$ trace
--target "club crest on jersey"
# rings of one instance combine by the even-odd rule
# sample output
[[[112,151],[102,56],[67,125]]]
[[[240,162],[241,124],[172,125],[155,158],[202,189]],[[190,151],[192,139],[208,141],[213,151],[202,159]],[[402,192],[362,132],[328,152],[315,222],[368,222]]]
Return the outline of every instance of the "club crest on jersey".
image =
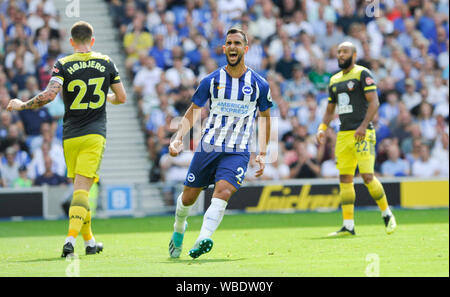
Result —
[[[348,89],[351,91],[354,89],[355,83],[353,81],[349,81],[347,84]]]
[[[189,182],[194,182],[195,180],[195,175],[193,173],[189,173],[187,178]]]
[[[366,77],[365,81],[366,83],[366,85],[371,85],[375,83],[373,79],[370,77]]]
[[[247,85],[245,86],[243,86],[242,91],[244,95],[251,95],[253,92],[253,88],[251,86]]]

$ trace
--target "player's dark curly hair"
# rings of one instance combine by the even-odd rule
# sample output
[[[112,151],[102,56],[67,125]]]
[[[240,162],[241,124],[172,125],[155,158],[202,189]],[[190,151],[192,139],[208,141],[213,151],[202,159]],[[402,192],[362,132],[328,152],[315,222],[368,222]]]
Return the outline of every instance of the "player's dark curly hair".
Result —
[[[238,33],[242,35],[243,36],[244,44],[247,45],[248,45],[248,40],[247,36],[245,32],[238,28],[232,28],[227,31],[226,36],[229,36],[227,35]]]

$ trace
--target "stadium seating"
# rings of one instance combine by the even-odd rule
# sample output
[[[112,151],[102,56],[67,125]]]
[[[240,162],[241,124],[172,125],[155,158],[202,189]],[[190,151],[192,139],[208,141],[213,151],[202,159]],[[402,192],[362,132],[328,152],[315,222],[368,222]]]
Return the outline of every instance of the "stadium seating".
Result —
[[[278,139],[273,139],[272,148],[279,146],[278,163],[270,167],[263,179],[290,178],[288,167],[298,159],[297,142],[305,144],[309,157],[322,168],[315,177],[335,177],[333,148],[338,121],[333,121],[327,135],[326,149],[316,147],[314,135],[326,106],[328,79],[337,71],[336,46],[340,41],[350,40],[357,46],[359,64],[369,68],[376,79],[381,106],[374,122],[377,133],[377,147],[376,170],[380,176],[448,176],[449,112],[449,36],[448,1],[376,1],[374,5],[365,1],[343,0],[318,1],[314,0],[295,1],[269,0],[253,1],[235,0],[231,1],[183,0],[164,1],[156,0],[108,0],[109,11],[121,40],[119,47],[125,61],[124,67],[133,92],[132,101],[139,109],[139,125],[143,128],[150,163],[149,182],[169,181],[168,172],[187,169],[183,166],[168,168],[164,161],[169,139],[174,131],[167,128],[172,119],[183,114],[198,83],[205,75],[226,63],[221,48],[226,30],[232,26],[239,26],[249,34],[250,50],[246,57],[247,65],[256,70],[269,81],[275,105],[272,112],[279,120]],[[18,0],[0,2],[0,158],[0,184],[4,187],[12,187],[16,179],[20,185],[31,185],[26,180],[36,178],[36,172],[30,173],[31,163],[35,171],[44,167],[43,148],[37,147],[41,154],[36,154],[31,145],[43,140],[42,123],[50,123],[51,145],[57,151],[61,145],[61,121],[63,109],[61,98],[42,110],[47,116],[35,118],[23,113],[6,113],[5,108],[11,97],[27,100],[47,86],[53,64],[63,54],[62,39],[63,32],[54,0]],[[60,164],[56,154],[51,154],[54,164]],[[41,160],[35,160],[36,155],[41,156]]]

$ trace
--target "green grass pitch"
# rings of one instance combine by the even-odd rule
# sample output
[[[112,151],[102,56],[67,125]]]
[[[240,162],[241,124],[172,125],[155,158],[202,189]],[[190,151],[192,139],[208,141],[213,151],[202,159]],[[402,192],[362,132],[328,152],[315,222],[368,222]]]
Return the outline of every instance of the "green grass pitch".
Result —
[[[260,214],[248,214],[226,215],[213,237],[214,246],[211,252],[193,261],[187,254],[198,234],[202,221],[202,215],[188,218],[189,226],[185,238],[182,257],[172,260],[168,256],[168,245],[172,232],[173,216],[137,218],[96,219],[93,223],[93,229],[96,239],[104,243],[105,249],[101,255],[85,256],[83,241],[79,236],[75,249],[77,258],[71,260],[59,258],[68,225],[67,220],[43,221],[0,222],[0,276],[64,276],[69,275],[90,276],[148,276],[152,277],[225,276],[234,277],[251,276],[255,277],[326,276],[365,276],[374,274],[381,276],[449,276],[449,209],[425,210],[409,210],[399,209],[394,211],[399,227],[393,235],[386,235],[379,211],[357,210],[355,216],[357,236],[344,238],[326,238],[327,234],[337,230],[341,224],[341,212],[322,213]]]

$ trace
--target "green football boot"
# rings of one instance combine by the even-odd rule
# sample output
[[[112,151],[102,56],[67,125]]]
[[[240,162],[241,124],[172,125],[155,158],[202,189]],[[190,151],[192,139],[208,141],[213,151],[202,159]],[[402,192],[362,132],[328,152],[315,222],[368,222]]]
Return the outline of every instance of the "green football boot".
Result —
[[[173,232],[172,238],[171,239],[169,243],[169,254],[171,258],[179,258],[181,254],[182,250],[183,241],[184,237],[184,233],[186,231],[187,227],[187,223],[186,222],[184,232],[182,233],[177,232]]]
[[[197,258],[203,254],[210,252],[213,246],[213,242],[212,239],[208,238],[206,238],[196,243],[195,243],[194,247],[189,251],[189,255],[194,259]]]

